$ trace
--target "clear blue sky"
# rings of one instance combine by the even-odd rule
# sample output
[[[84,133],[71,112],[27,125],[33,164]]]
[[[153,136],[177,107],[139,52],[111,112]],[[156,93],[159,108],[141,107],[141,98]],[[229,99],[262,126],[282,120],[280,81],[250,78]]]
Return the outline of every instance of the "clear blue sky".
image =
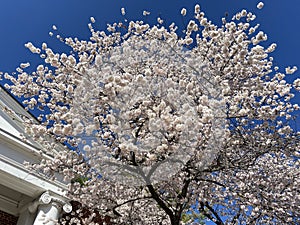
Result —
[[[257,13],[258,21],[263,29],[268,35],[271,42],[277,42],[278,48],[274,56],[278,64],[283,66],[294,65],[300,66],[300,60],[299,56],[300,48],[300,0],[266,0],[264,10],[256,10],[256,4],[260,1],[256,0],[183,0],[11,0],[0,2],[0,27],[1,31],[0,52],[0,71],[9,72],[13,71],[18,65],[21,62],[29,60],[37,60],[38,56],[33,56],[28,50],[24,48],[24,43],[30,41],[36,44],[39,44],[45,41],[55,48],[61,48],[61,46],[55,38],[50,38],[48,33],[51,29],[52,24],[56,24],[60,32],[68,36],[88,37],[89,33],[87,26],[90,16],[94,16],[97,21],[96,27],[100,28],[104,28],[105,23],[123,20],[120,13],[120,7],[125,7],[127,12],[126,16],[130,19],[142,19],[142,11],[146,9],[152,12],[152,18],[160,15],[168,21],[176,21],[181,25],[180,11],[182,6],[186,6],[192,16],[194,3],[199,3],[206,14],[210,19],[216,22],[227,12],[231,15],[238,10],[245,8]]]

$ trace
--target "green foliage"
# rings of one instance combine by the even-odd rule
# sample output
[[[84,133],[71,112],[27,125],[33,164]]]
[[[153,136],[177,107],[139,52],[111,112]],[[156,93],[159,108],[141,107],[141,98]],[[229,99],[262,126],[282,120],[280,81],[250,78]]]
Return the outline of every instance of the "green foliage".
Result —
[[[87,183],[88,179],[87,177],[79,176],[75,178],[73,178],[71,182],[74,183],[80,183],[81,186],[87,186],[86,181]]]
[[[206,217],[200,213],[192,212],[188,212],[184,214],[183,214],[181,218],[181,222],[184,224],[190,224],[196,221],[197,221],[197,224],[204,225],[205,225],[205,221]]]

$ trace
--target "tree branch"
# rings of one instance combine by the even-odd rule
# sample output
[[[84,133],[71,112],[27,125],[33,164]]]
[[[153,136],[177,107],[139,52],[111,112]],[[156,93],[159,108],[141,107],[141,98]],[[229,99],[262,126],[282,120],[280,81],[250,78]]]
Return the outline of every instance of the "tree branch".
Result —
[[[218,225],[225,225],[220,217],[215,210],[211,207],[207,201],[205,203],[201,202],[200,201],[201,210],[205,216],[209,218],[210,220]],[[214,216],[214,217],[209,213],[205,210],[205,206]]]
[[[151,194],[151,195],[153,198],[158,204],[167,214],[171,219],[175,216],[174,215],[172,211],[165,203],[160,197],[155,190],[153,186],[154,185],[148,184],[147,183],[147,187]]]

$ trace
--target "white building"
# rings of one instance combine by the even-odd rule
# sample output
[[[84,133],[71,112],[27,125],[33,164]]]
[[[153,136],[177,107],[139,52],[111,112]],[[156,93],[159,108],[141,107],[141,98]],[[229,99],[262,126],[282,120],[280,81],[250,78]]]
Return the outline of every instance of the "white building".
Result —
[[[67,199],[63,197],[65,188],[64,184],[57,182],[48,180],[44,177],[29,171],[23,165],[24,161],[33,162],[37,163],[43,158],[51,157],[45,153],[40,145],[34,142],[24,142],[20,133],[24,133],[24,128],[21,122],[21,114],[31,118],[32,115],[25,111],[19,103],[7,93],[4,89],[0,88],[0,182],[0,224],[11,225],[43,225],[46,219],[50,221],[58,219],[64,212],[70,212],[72,208]],[[48,225],[53,224],[53,222],[49,222]]]

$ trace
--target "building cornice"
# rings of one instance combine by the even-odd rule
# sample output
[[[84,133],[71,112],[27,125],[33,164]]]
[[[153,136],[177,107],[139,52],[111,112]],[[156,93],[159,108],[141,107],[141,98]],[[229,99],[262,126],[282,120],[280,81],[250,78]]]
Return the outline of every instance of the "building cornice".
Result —
[[[0,174],[1,184],[11,188],[15,190],[28,196],[35,197],[45,190],[49,190],[55,193],[64,196],[66,193],[67,187],[68,186],[60,182],[54,180],[50,180],[45,176],[35,173],[27,169],[20,164],[13,161],[6,157],[0,156],[0,169],[1,167]]]

